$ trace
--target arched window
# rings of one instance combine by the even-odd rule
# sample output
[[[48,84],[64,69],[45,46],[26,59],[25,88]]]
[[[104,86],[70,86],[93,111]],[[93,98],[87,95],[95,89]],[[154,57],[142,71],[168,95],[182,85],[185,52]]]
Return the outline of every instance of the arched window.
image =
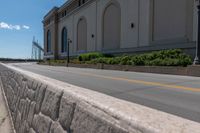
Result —
[[[103,49],[107,50],[116,49],[120,48],[120,37],[121,21],[121,12],[120,5],[117,3],[112,3],[106,7],[103,16]]]
[[[77,51],[83,52],[87,51],[87,22],[85,18],[84,17],[82,18],[78,21],[77,28]]]
[[[49,29],[47,32],[47,52],[51,52],[51,33]]]
[[[63,53],[67,51],[67,38],[68,40],[67,33],[67,29],[64,27],[62,31],[62,39],[61,37],[62,41],[61,48],[61,52]]]

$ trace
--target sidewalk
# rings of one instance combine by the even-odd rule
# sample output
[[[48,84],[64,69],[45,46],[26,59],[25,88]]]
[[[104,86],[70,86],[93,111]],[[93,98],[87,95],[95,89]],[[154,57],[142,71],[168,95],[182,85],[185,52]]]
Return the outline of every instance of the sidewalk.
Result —
[[[11,123],[7,109],[3,95],[1,85],[0,88],[0,133],[13,133],[13,132],[12,128]]]

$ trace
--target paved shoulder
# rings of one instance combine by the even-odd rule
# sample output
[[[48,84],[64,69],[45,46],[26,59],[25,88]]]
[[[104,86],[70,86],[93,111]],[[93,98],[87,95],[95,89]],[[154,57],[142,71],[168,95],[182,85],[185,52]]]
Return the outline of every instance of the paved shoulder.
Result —
[[[8,111],[5,103],[3,95],[1,85],[0,88],[0,133],[13,133],[13,132],[11,124],[11,120],[10,120]]]

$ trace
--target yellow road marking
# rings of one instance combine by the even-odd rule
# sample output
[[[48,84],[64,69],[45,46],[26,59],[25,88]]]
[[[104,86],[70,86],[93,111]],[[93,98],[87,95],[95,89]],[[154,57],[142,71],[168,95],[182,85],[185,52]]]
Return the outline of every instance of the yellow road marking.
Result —
[[[194,88],[182,86],[173,85],[160,83],[156,82],[152,82],[140,80],[138,80],[123,78],[116,77],[106,76],[100,75],[88,73],[78,72],[69,72],[72,73],[82,75],[91,76],[101,78],[108,79],[117,80],[124,81],[132,83],[142,84],[147,85],[157,86],[171,88],[184,90],[196,92],[200,92],[200,88]]]

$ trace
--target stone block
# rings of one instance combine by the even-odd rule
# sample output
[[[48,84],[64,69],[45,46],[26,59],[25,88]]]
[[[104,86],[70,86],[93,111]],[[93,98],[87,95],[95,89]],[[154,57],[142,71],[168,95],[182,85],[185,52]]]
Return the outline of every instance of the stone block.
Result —
[[[22,87],[23,77],[23,75],[15,73],[15,78],[19,86]]]
[[[29,89],[27,83],[22,90],[22,97],[20,98],[26,99],[28,95],[28,91]]]
[[[33,82],[30,78],[29,80],[28,78],[27,85],[29,89],[32,88]]]
[[[16,79],[11,78],[10,80],[10,84],[12,87],[15,92],[16,90],[16,86],[17,88],[18,84],[15,80]]]
[[[30,128],[28,133],[37,133],[31,128]]]
[[[18,110],[21,112],[19,113],[23,112],[25,104],[26,101],[24,99],[20,99],[18,107]]]
[[[49,133],[50,128],[52,123],[52,120],[48,117],[45,116],[41,114],[37,115],[34,115],[34,117],[32,125],[34,130],[38,133]]]
[[[22,121],[26,120],[28,115],[30,103],[30,100],[26,99],[25,101],[25,99],[21,99],[18,106],[18,110],[21,114],[21,121]]]
[[[32,102],[34,100],[35,96],[35,91],[31,89],[28,89],[27,92],[27,96]]]
[[[76,106],[76,107],[73,119],[70,130],[70,132],[77,133],[112,133],[128,133],[128,132],[122,129],[117,127],[117,126],[112,124],[108,122],[104,119],[101,119],[106,117],[104,115],[103,117],[103,112],[99,113],[99,111],[90,107],[86,107],[86,110],[84,106]],[[108,117],[109,120],[112,117]],[[114,121],[113,122],[114,124]]]
[[[26,88],[27,86],[27,85],[24,81],[21,88],[18,86],[18,94],[17,95],[21,98],[23,98],[25,89],[28,89]]]
[[[31,102],[28,115],[27,121],[29,125],[32,125],[32,121],[35,113],[35,109],[36,103],[35,102]]]
[[[52,123],[50,130],[50,133],[67,133],[66,130],[65,132],[61,125],[57,122],[53,122],[55,123]]]
[[[10,107],[10,109],[13,113],[15,111],[16,107],[16,103],[18,98],[17,95],[14,95],[12,103]]]
[[[19,127],[18,133],[28,133],[29,129],[29,126],[27,122],[25,121],[20,124],[20,129]]]
[[[16,101],[15,108],[13,112],[13,121],[15,121],[17,116],[18,107],[20,103],[20,98],[18,97]]]
[[[14,96],[14,92],[11,86],[9,85],[7,89],[7,96],[6,94],[7,98],[9,107],[10,106],[12,105],[13,100]]]
[[[38,82],[37,81],[33,81],[32,87],[30,89],[34,90],[34,91],[39,87],[42,85]]]
[[[31,102],[29,99],[26,99],[25,102],[24,107],[21,113],[22,113],[22,121],[27,120],[28,115]]]
[[[37,114],[39,113],[41,108],[42,104],[45,94],[47,86],[45,85],[43,85],[38,88],[37,89],[35,93],[35,98],[34,98],[36,102],[35,110]]]
[[[45,96],[42,104],[41,111],[43,114],[51,117],[51,119],[56,120],[58,117],[59,110],[61,98],[63,93],[61,90],[57,90],[52,88],[47,88],[46,93],[45,91]]]
[[[76,104],[71,102],[66,99],[67,98],[62,97],[59,111],[59,121],[62,126],[65,130],[69,130],[73,117],[75,108],[76,106]]]
[[[17,113],[16,119],[14,124],[16,132],[18,133],[18,131],[20,127],[22,122],[21,121],[21,114],[18,110]]]

